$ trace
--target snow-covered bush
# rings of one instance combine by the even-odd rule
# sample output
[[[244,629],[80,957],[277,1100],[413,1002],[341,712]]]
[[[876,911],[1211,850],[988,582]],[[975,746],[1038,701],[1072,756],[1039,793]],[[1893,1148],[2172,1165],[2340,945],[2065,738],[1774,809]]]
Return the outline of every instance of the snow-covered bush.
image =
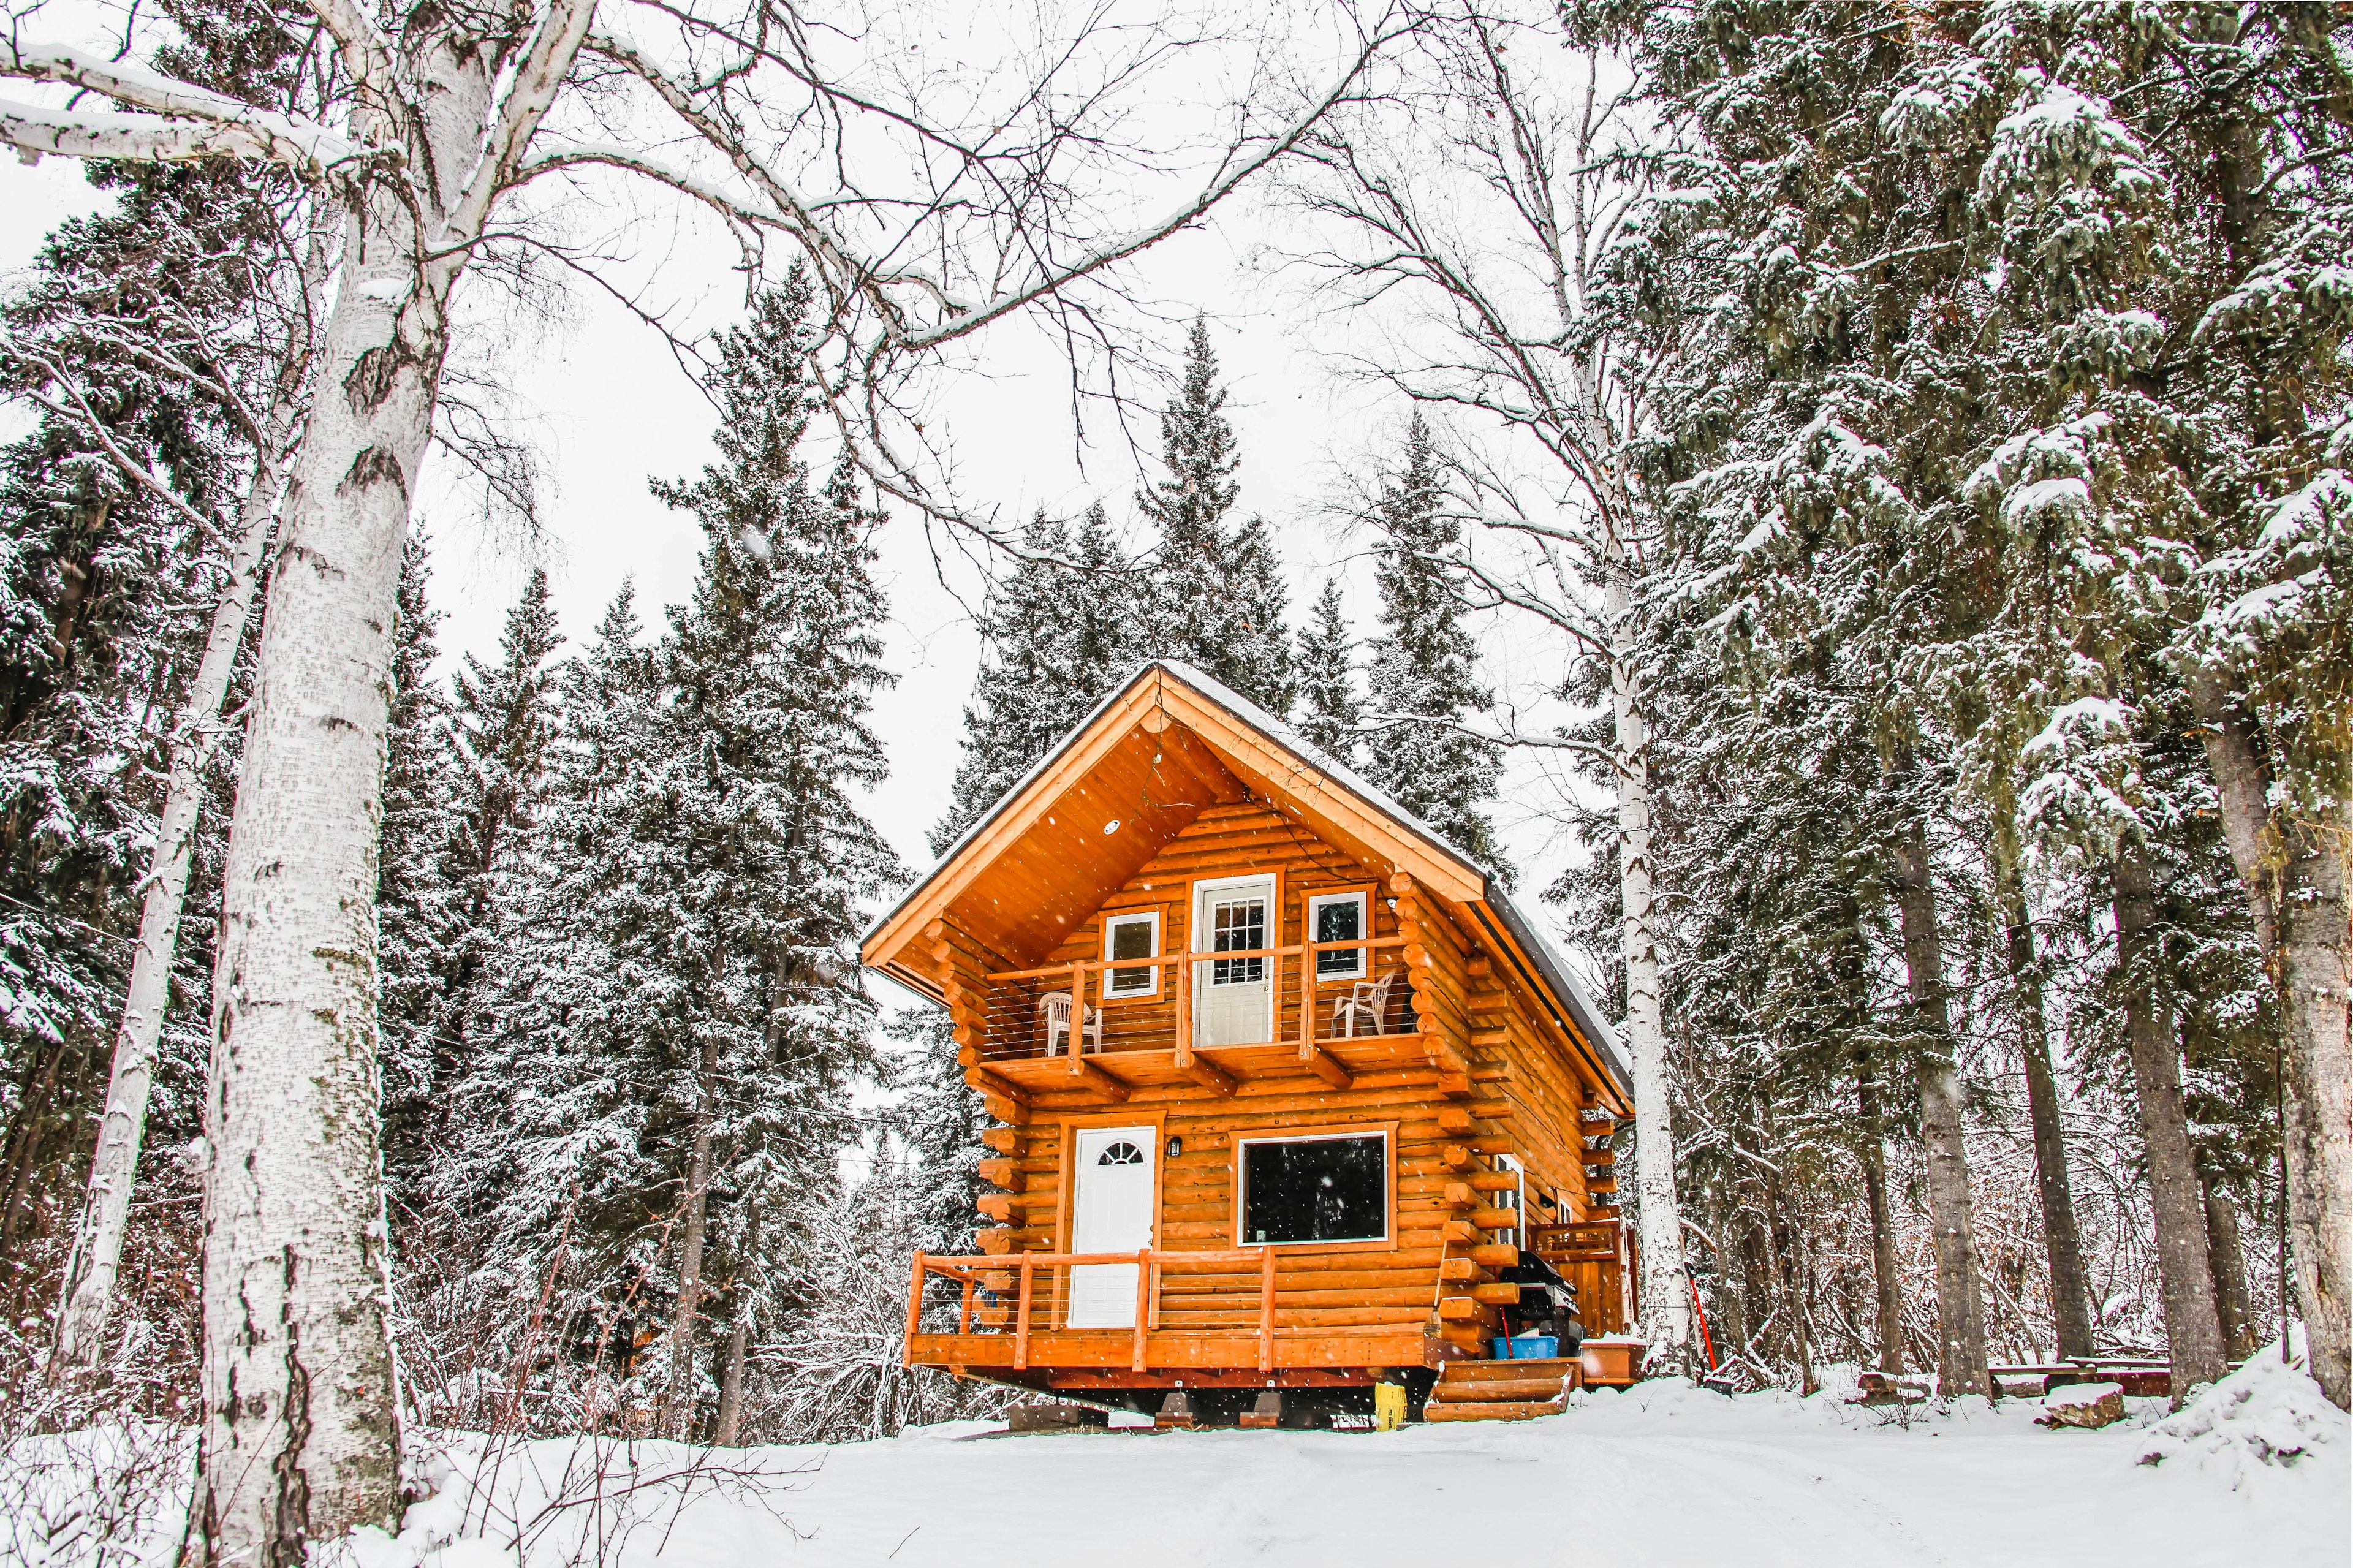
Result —
[[[2276,1341],[2149,1430],[2138,1463],[2153,1466],[2172,1461],[2217,1474],[2237,1491],[2267,1467],[2290,1467],[2325,1449],[2334,1448],[2340,1466],[2349,1422],[2346,1414],[2331,1406],[2307,1370],[2298,1331],[2296,1354],[2284,1361]]]

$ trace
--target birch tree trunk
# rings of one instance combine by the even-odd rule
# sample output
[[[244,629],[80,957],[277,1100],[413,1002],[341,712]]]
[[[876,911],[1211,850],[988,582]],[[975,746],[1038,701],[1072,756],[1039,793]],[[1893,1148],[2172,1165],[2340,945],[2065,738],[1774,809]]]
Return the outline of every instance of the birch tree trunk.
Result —
[[[1879,1371],[1900,1373],[1905,1368],[1900,1269],[1886,1191],[1883,1116],[1877,1067],[1867,1059],[1859,1066],[1857,1077],[1858,1108],[1862,1131],[1860,1153],[1866,1205],[1871,1226],[1879,1341]]]
[[[2289,1218],[2298,1306],[2306,1326],[2311,1371],[2328,1397],[2342,1409],[2353,1399],[2353,1045],[2348,1045],[2348,987],[2353,987],[2353,934],[2346,896],[2348,830],[2341,823],[2327,834],[2306,823],[2274,824],[2269,805],[2269,778],[2254,732],[2241,707],[2211,674],[2197,670],[2189,681],[2210,766],[2217,784],[2222,827],[2248,899],[2260,945],[2280,992],[2285,1066],[2282,1090]]]
[[[2142,849],[2129,843],[2121,847],[2111,869],[2121,963],[2124,967],[2126,1031],[2147,1156],[2175,1405],[2190,1387],[2220,1379],[2226,1357],[2215,1303],[2202,1191],[2196,1172],[2180,1083],[2180,1062],[2168,1020],[2164,1016],[2155,968],[2158,963],[2153,886]]]
[[[242,506],[237,540],[192,687],[174,721],[171,772],[143,893],[141,923],[84,1208],[66,1274],[58,1331],[55,1369],[94,1366],[111,1307],[191,867],[195,829],[204,793],[204,773],[217,748],[219,715],[233,675],[280,490],[280,455],[298,415],[296,400],[283,397],[270,412],[259,435],[255,470]]]
[[[1675,1157],[1653,912],[1646,704],[1633,643],[1629,568],[1623,545],[1613,532],[1608,547],[1605,609],[1612,637],[1609,668],[1614,721],[1621,907],[1620,939],[1627,989],[1626,1029],[1631,1062],[1637,1129],[1635,1156],[1642,1276],[1641,1310],[1650,1359],[1689,1368],[1693,1347],[1687,1277],[1676,1188]]]
[[[724,1355],[718,1411],[715,1425],[714,1444],[720,1447],[738,1447],[740,1436],[744,1380],[748,1350],[749,1322],[739,1313],[731,1331]]]
[[[2020,1043],[2052,1302],[2057,1353],[2062,1359],[2094,1354],[2088,1283],[2067,1165],[2062,1110],[2050,1056],[2042,976],[2023,892],[2014,861],[2000,858],[1996,871],[2003,908],[2008,962],[2021,1023]]]
[[[1988,1365],[1964,1130],[1964,1099],[1951,1025],[1929,854],[1923,825],[1915,820],[1894,842],[1894,859],[1910,1002],[1924,1043],[1917,1063],[1927,1175],[1927,1201],[1933,1232],[1939,1329],[1937,1373],[1940,1392],[1947,1397],[1968,1392],[1999,1398]]]

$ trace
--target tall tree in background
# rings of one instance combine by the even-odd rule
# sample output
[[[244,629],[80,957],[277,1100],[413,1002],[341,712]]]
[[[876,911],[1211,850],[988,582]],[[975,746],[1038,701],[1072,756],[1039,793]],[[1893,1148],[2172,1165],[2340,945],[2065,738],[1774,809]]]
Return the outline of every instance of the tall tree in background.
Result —
[[[1090,506],[1075,528],[1039,511],[1025,530],[1010,569],[992,585],[979,625],[985,654],[964,719],[965,742],[946,812],[930,833],[931,848],[940,853],[1064,737],[1129,674],[1141,656],[1137,623],[1145,589],[1123,554],[1102,505]]]
[[[448,725],[449,699],[432,668],[438,657],[438,627],[444,616],[428,603],[429,546],[422,533],[406,541],[390,666],[383,835],[377,895],[384,1149],[393,1201],[405,1207],[415,1202],[437,1113],[433,1094],[445,1052],[436,1038],[446,1013],[446,983],[458,921],[445,875],[445,847],[456,822],[457,777]]]
[[[1435,446],[1427,422],[1418,413],[1409,426],[1398,474],[1385,485],[1375,512],[1381,536],[1377,573],[1383,631],[1371,644],[1366,744],[1367,776],[1478,864],[1503,871],[1502,854],[1483,805],[1493,799],[1502,764],[1500,746],[1465,729],[1465,721],[1487,709],[1493,695],[1475,679],[1476,647],[1461,619],[1465,584],[1459,563],[1463,529],[1446,503]]]
[[[797,272],[758,298],[749,322],[723,335],[712,392],[722,412],[718,461],[692,483],[657,484],[659,498],[697,516],[707,541],[694,595],[673,612],[663,657],[665,785],[673,822],[677,909],[674,1030],[687,1144],[666,1426],[681,1429],[692,1408],[696,1343],[711,1241],[725,1268],[747,1274],[764,1211],[784,1210],[808,1190],[829,1191],[832,1155],[853,1131],[847,1097],[852,1076],[871,1067],[872,1004],[863,989],[856,946],[861,901],[892,889],[904,875],[894,855],[861,814],[857,795],[882,780],[888,766],[868,715],[881,687],[881,597],[871,580],[873,514],[859,506],[854,472],[839,465],[822,489],[811,484],[802,447],[818,401],[807,373],[812,312],[810,284]],[[722,1412],[739,1411],[755,1283],[745,1278],[733,1303],[719,1384]],[[709,1223],[715,1184],[730,1196],[715,1234]]]
[[[1145,618],[1147,657],[1174,658],[1195,667],[1280,717],[1288,713],[1296,690],[1290,638],[1284,621],[1287,598],[1271,537],[1261,520],[1230,521],[1240,489],[1233,478],[1240,463],[1234,431],[1223,413],[1226,397],[1205,321],[1196,320],[1189,332],[1186,362],[1176,397],[1162,416],[1164,478],[1139,494],[1138,508],[1156,530]]]
[[[1295,658],[1301,704],[1294,725],[1309,742],[1350,767],[1358,767],[1365,704],[1357,689],[1355,656],[1356,642],[1346,618],[1338,579],[1327,579],[1300,631]]]

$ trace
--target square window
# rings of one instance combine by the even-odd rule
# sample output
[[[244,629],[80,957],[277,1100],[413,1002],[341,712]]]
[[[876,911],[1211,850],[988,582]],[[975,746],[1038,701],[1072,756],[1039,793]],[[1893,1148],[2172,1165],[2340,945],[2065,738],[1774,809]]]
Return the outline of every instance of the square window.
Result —
[[[1309,922],[1314,942],[1340,942],[1363,939],[1367,933],[1367,897],[1361,892],[1316,896],[1309,900]],[[1368,972],[1367,950],[1360,947],[1316,953],[1316,977],[1320,981],[1362,978]]]
[[[1241,1240],[1244,1244],[1369,1241],[1388,1238],[1388,1137],[1379,1133],[1280,1141],[1246,1141],[1240,1145]]]
[[[1107,917],[1104,928],[1105,961],[1150,959],[1158,956],[1159,912],[1155,911]],[[1105,971],[1104,994],[1112,997],[1154,995],[1158,990],[1159,965],[1145,964],[1132,968],[1113,968]]]

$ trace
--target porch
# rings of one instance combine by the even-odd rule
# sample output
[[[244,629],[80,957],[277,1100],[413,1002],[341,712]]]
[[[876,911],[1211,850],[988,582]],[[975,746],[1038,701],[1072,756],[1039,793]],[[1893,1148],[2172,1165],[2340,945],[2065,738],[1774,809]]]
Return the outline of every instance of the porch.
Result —
[[[1407,944],[1402,937],[1214,951],[1181,951],[1150,958],[1092,961],[987,973],[955,1001],[961,1033],[982,1084],[1018,1100],[1054,1092],[1081,1091],[1118,1102],[1137,1090],[1201,1087],[1224,1095],[1254,1081],[1305,1077],[1343,1090],[1368,1074],[1431,1073],[1467,1075],[1461,1051],[1419,1016],[1402,963],[1381,969],[1384,955]],[[1231,993],[1251,991],[1248,1007],[1231,1005]],[[1332,965],[1326,954],[1354,961]]]

